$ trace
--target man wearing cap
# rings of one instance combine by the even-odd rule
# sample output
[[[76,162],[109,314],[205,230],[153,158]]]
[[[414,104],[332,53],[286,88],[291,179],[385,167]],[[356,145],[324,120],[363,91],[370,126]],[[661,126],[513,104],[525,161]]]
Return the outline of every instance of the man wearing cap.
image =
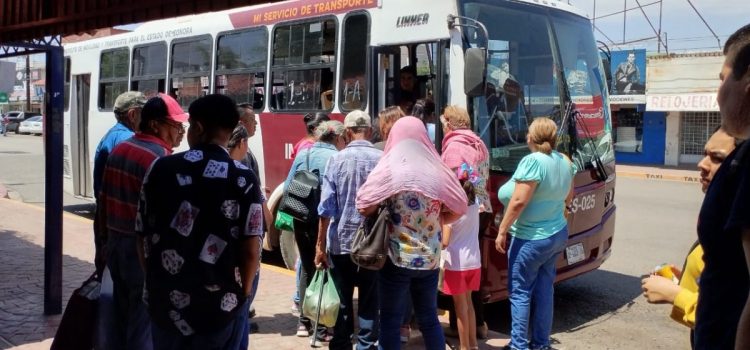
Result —
[[[154,163],[143,184],[137,231],[143,248],[139,253],[145,268],[146,284],[144,295],[153,323],[152,328],[154,349],[240,349],[240,344],[247,343],[247,330],[248,304],[253,295],[252,281],[258,269],[263,226],[262,199],[258,178],[243,163],[231,159],[226,147],[239,118],[235,102],[225,95],[212,94],[197,99],[189,107],[191,128],[188,133],[189,151],[161,158]]]
[[[329,159],[322,181],[321,200],[318,209],[320,219],[315,261],[316,265],[330,266],[334,282],[337,287],[341,303],[337,321],[334,330],[334,336],[329,347],[333,349],[351,349],[350,340],[354,330],[352,301],[354,286],[358,285],[358,303],[359,330],[356,336],[358,349],[373,349],[378,338],[378,298],[375,271],[359,268],[350,258],[352,240],[363,218],[357,210],[355,205],[357,192],[381,157],[383,152],[375,148],[369,140],[372,132],[370,115],[362,111],[354,110],[345,117],[344,124],[346,131],[347,146]]]
[[[117,122],[112,128],[111,127],[100,141],[96,149],[93,170],[93,178],[94,196],[97,197],[101,188],[101,184],[105,165],[110,154],[116,145],[132,137],[135,131],[137,131],[140,120],[141,110],[146,101],[145,97],[141,92],[135,91],[129,91],[119,95],[115,101],[113,110]],[[104,267],[104,251],[101,249],[104,242],[99,242],[98,238],[103,237],[98,232],[100,224],[97,219],[98,215],[95,215],[94,231],[95,241],[95,264],[100,274]]]
[[[187,120],[187,116],[171,96],[160,94],[147,101],[143,107],[137,133],[133,136],[117,145],[110,154],[104,169],[99,198],[98,220],[102,223],[100,227],[101,241],[105,242],[106,260],[113,282],[114,322],[118,339],[123,339],[117,344],[119,349],[152,349],[151,324],[146,308],[142,300],[144,274],[138,258],[135,230],[136,226],[136,216],[142,183],[148,169],[157,158],[170,154],[174,146],[179,144],[185,132],[183,125]]]

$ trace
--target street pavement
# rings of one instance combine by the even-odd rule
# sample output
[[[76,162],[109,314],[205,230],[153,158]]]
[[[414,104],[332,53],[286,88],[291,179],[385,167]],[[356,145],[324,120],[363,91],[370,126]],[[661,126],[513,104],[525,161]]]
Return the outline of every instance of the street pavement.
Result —
[[[702,198],[699,185],[695,184],[697,171],[680,169],[619,166],[615,201],[618,206],[615,237],[612,256],[600,269],[556,285],[553,338],[555,347],[561,349],[689,349],[688,330],[669,319],[669,305],[648,305],[641,295],[639,276],[651,270],[655,265],[666,262],[681,265],[685,254],[694,241],[697,214]],[[0,349],[47,349],[61,316],[44,316],[42,311],[43,271],[43,157],[40,137],[11,135],[6,139],[0,138],[0,184],[5,183],[14,200],[0,200],[0,277]],[[251,349],[297,349],[309,346],[305,339],[294,337],[295,319],[289,312],[291,294],[294,288],[294,279],[290,272],[273,266],[264,265],[261,274],[261,284],[256,305],[260,333],[251,335]],[[93,270],[93,245],[90,221],[78,215],[64,214],[64,242],[63,303],[67,302],[70,294]],[[493,337],[483,348],[498,348],[506,343],[510,325],[508,302],[489,304],[486,313]],[[65,204],[68,211],[86,214],[93,207],[88,201],[66,196]],[[419,339],[415,339],[411,347],[420,348]]]

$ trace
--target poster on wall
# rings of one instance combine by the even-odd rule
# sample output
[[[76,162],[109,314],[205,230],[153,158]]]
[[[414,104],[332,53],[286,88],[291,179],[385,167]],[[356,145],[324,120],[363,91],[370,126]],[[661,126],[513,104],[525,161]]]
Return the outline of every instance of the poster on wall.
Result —
[[[636,50],[611,51],[611,75],[612,79],[610,89],[610,102],[614,104],[642,104],[646,102],[645,92],[646,80],[646,49],[640,49]]]

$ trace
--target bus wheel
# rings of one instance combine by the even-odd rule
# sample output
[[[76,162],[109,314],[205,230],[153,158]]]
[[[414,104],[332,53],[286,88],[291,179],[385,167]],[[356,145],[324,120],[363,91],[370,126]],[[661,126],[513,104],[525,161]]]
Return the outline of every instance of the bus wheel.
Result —
[[[280,240],[280,248],[283,259],[285,264],[288,269],[294,270],[296,266],[296,262],[298,257],[298,253],[294,236],[294,232],[286,231],[281,231]]]

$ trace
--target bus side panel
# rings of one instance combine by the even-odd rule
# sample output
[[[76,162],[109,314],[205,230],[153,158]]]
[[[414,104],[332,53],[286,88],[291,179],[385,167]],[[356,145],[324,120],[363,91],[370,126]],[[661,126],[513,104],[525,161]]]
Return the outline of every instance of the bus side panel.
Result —
[[[276,187],[284,182],[291,167],[292,161],[291,155],[294,145],[306,135],[305,125],[303,120],[304,114],[280,113],[260,113],[259,116],[260,129],[263,133],[263,147],[265,182],[265,186],[273,191]],[[342,121],[344,116],[340,114],[328,114],[332,119]]]

